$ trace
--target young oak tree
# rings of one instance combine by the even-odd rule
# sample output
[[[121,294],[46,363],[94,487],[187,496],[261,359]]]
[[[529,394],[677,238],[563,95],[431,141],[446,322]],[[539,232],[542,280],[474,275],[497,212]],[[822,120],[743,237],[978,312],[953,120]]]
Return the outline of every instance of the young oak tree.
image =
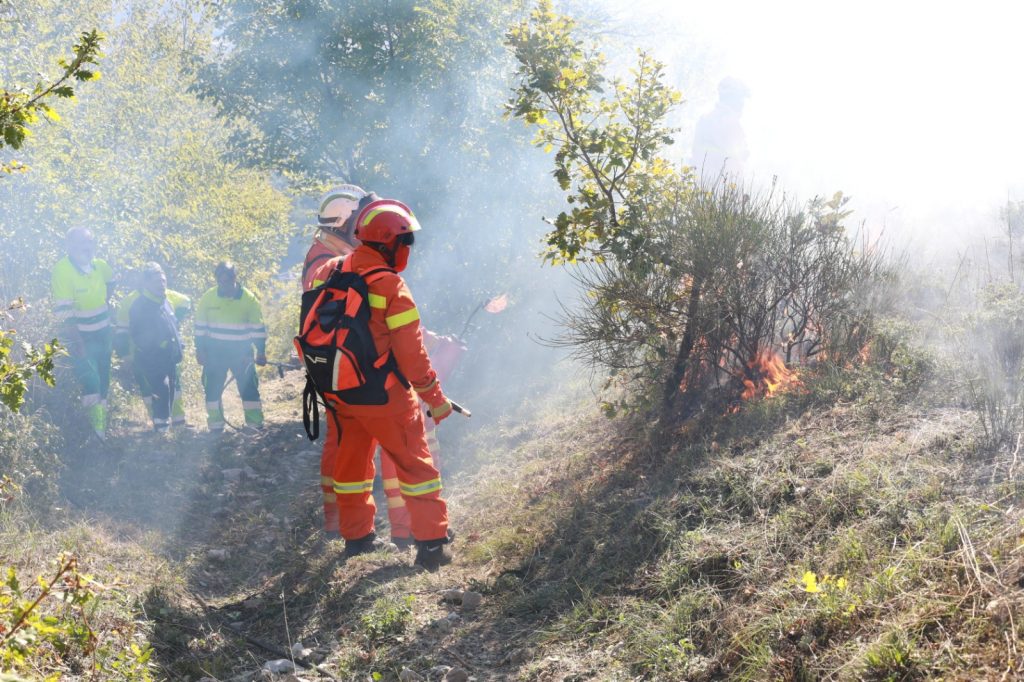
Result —
[[[69,99],[74,97],[74,83],[93,80],[99,77],[99,72],[90,69],[102,56],[100,46],[103,36],[95,29],[82,34],[72,48],[73,56],[70,60],[63,59],[57,60],[62,72],[50,82],[37,82],[32,88],[13,86],[0,87],[0,148],[8,146],[15,150],[20,149],[30,134],[29,126],[38,122],[40,113],[53,121],[60,121],[60,116],[50,103],[54,99]],[[21,344],[21,358],[15,355],[15,329],[0,329],[0,403],[16,413],[23,405],[28,385],[34,375],[39,376],[49,387],[54,385],[54,359],[59,350],[56,338],[38,348],[27,342]],[[0,163],[0,173],[24,172],[28,168],[16,159]],[[19,299],[10,303],[7,311],[0,311],[0,318],[13,319],[10,311],[24,307],[24,303]]]
[[[91,69],[90,65],[97,64],[102,55],[99,48],[103,37],[96,29],[83,33],[72,47],[73,57],[69,60],[62,58],[57,62],[62,71],[52,82],[38,82],[30,89],[23,86],[0,87],[0,150],[6,145],[18,151],[30,133],[29,126],[38,122],[40,113],[53,121],[60,121],[60,116],[50,103],[55,98],[69,99],[74,97],[74,82],[83,82],[99,78],[99,72]],[[13,172],[27,170],[23,163],[15,160],[0,163],[0,173],[9,174]]]

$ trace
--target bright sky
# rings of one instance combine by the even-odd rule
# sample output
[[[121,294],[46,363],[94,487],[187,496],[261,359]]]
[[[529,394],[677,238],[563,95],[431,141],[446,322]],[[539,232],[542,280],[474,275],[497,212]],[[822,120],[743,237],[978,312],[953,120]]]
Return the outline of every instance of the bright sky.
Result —
[[[685,63],[689,50],[704,60],[701,70],[683,75],[690,84],[686,116],[696,118],[713,106],[716,81],[727,74],[744,81],[752,92],[742,119],[752,154],[749,165],[761,180],[776,175],[803,197],[839,189],[854,197],[862,218],[922,234],[939,222],[954,223],[974,231],[992,226],[1008,193],[1024,201],[1024,2],[966,2],[783,0],[777,2],[690,0],[629,0],[627,16],[652,17],[663,31],[652,47],[672,63]]]

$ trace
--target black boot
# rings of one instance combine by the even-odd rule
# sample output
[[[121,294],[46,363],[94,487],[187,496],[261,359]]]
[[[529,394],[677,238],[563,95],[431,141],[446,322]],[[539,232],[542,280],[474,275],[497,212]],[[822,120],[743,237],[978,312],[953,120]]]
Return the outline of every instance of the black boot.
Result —
[[[452,536],[450,534],[444,538],[425,541],[417,541],[417,553],[414,564],[423,568],[430,572],[435,572],[442,566],[450,564],[453,559],[452,551],[448,545]]]
[[[381,550],[392,549],[394,546],[384,540],[377,538],[376,533],[371,531],[368,535],[358,539],[345,541],[344,556],[348,558]]]

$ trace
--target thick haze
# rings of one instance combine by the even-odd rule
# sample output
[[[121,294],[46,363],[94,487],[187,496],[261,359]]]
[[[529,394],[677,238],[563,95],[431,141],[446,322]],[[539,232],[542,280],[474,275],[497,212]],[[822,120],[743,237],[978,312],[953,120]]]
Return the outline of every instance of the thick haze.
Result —
[[[942,234],[960,240],[967,234],[996,229],[1000,207],[1010,198],[1024,200],[1024,90],[1021,86],[1020,27],[1024,22],[1024,4],[1000,2],[958,4],[865,2],[853,4],[790,0],[781,3],[656,0],[606,0],[607,13],[630,34],[625,44],[648,48],[669,65],[674,84],[682,90],[686,101],[680,112],[679,154],[688,157],[695,120],[714,106],[717,81],[728,74],[745,82],[751,93],[742,118],[751,153],[747,168],[762,183],[778,175],[784,189],[803,198],[839,190],[853,196],[857,217],[901,240]]]

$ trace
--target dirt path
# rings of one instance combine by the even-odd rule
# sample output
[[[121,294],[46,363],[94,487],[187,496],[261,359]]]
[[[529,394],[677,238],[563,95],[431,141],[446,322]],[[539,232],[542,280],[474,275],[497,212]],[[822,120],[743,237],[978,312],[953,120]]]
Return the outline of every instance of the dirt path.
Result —
[[[326,541],[320,532],[319,445],[305,439],[297,413],[298,379],[292,376],[264,387],[267,429],[255,437],[229,431],[217,438],[201,431],[160,438],[140,429],[112,438],[102,456],[89,449],[69,453],[61,487],[74,512],[148,547],[173,565],[175,584],[150,586],[141,609],[150,618],[157,662],[168,679],[246,679],[298,642],[311,651],[307,660],[341,680],[368,670],[393,680],[406,665],[425,676],[440,677],[444,666],[462,667],[478,680],[508,678],[507,664],[516,662],[515,642],[530,629],[491,613],[486,599],[474,610],[441,600],[444,590],[482,587],[487,577],[461,561],[434,576],[412,567],[413,551],[375,554],[344,563],[341,541]],[[378,490],[378,528],[386,532],[383,497]],[[299,666],[304,679],[327,677]],[[458,525],[467,511],[455,508],[453,522]]]

